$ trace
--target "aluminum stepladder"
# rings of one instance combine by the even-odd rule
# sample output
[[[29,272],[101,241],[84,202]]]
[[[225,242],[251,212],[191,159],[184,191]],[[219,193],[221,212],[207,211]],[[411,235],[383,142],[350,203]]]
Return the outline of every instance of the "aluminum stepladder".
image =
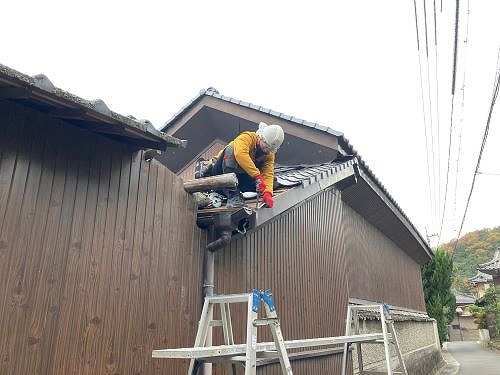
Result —
[[[257,326],[267,325],[270,327],[272,335],[276,348],[283,374],[293,375],[281,330],[279,319],[276,312],[274,302],[271,291],[267,290],[254,290],[250,293],[212,296],[205,297],[194,346],[194,348],[205,347],[209,327],[213,327],[222,326],[225,345],[234,345],[231,317],[229,305],[235,303],[247,303],[247,329],[245,364],[245,375],[256,375],[256,360]],[[219,305],[221,316],[221,320],[213,320],[214,305]],[[259,306],[262,301],[264,305],[266,318],[258,319]],[[191,375],[195,372],[197,363],[195,359],[191,359],[188,374]],[[236,357],[228,358],[234,360],[239,359]],[[233,364],[233,373],[235,373],[235,369]]]
[[[354,329],[354,335],[360,335],[359,318],[359,311],[368,311],[380,314],[380,321],[382,328],[383,339],[375,341],[384,345],[385,358],[387,371],[387,375],[398,374],[408,375],[407,371],[394,327],[394,322],[390,313],[389,307],[385,304],[379,305],[349,305],[348,308],[346,323],[346,336],[350,336]],[[391,360],[391,356],[389,344],[393,344],[399,361],[400,370],[396,371],[392,369]],[[358,365],[359,373],[364,375],[363,361],[361,349],[361,342],[356,343]],[[346,374],[348,351],[349,343],[345,343],[344,347],[342,369],[342,375]],[[375,374],[378,372],[370,371],[369,374]]]

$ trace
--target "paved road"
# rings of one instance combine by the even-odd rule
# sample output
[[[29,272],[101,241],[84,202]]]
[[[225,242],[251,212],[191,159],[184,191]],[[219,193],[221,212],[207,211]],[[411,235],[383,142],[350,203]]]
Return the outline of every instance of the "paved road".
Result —
[[[476,342],[449,342],[447,345],[447,350],[460,365],[460,369],[458,375],[500,375],[500,353],[482,347]]]

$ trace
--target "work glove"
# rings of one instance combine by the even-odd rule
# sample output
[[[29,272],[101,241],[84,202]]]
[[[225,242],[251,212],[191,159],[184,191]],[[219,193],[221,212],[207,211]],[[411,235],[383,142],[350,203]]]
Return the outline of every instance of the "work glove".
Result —
[[[272,208],[274,203],[271,192],[265,191],[262,196],[262,198],[268,208]]]
[[[257,193],[264,193],[266,189],[266,185],[264,180],[262,176],[260,174],[255,177],[256,189]]]

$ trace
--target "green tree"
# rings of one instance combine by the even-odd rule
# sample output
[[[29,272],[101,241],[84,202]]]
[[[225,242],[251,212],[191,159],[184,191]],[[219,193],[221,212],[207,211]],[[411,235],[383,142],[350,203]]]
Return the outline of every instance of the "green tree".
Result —
[[[433,318],[436,319],[440,342],[445,341],[448,337],[447,325],[453,320],[455,314],[456,304],[456,300],[454,295],[451,291],[453,280],[453,261],[452,254],[438,248],[432,259],[422,266],[422,278],[424,293],[424,297],[428,315]]]
[[[487,324],[494,326],[494,332],[490,332],[491,338],[497,337],[500,331],[500,286],[494,286],[496,287],[491,287],[485,292],[484,299],[484,310],[488,318],[488,314],[492,314],[493,321],[487,321]]]

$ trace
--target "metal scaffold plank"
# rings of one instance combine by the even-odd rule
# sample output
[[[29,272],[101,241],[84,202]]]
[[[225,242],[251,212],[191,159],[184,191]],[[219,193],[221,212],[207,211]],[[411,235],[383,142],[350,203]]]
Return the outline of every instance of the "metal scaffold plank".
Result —
[[[231,356],[246,353],[247,348],[247,344],[237,344],[233,345],[226,345],[203,347],[185,348],[167,349],[153,350],[152,355],[153,358],[204,358],[222,356]],[[343,336],[310,339],[294,340],[284,341],[285,348],[290,349],[305,348],[317,346],[340,345],[340,344],[362,342],[375,342],[384,338],[382,333],[374,333],[361,335]],[[256,352],[271,351],[276,350],[276,346],[274,342],[256,343]]]

